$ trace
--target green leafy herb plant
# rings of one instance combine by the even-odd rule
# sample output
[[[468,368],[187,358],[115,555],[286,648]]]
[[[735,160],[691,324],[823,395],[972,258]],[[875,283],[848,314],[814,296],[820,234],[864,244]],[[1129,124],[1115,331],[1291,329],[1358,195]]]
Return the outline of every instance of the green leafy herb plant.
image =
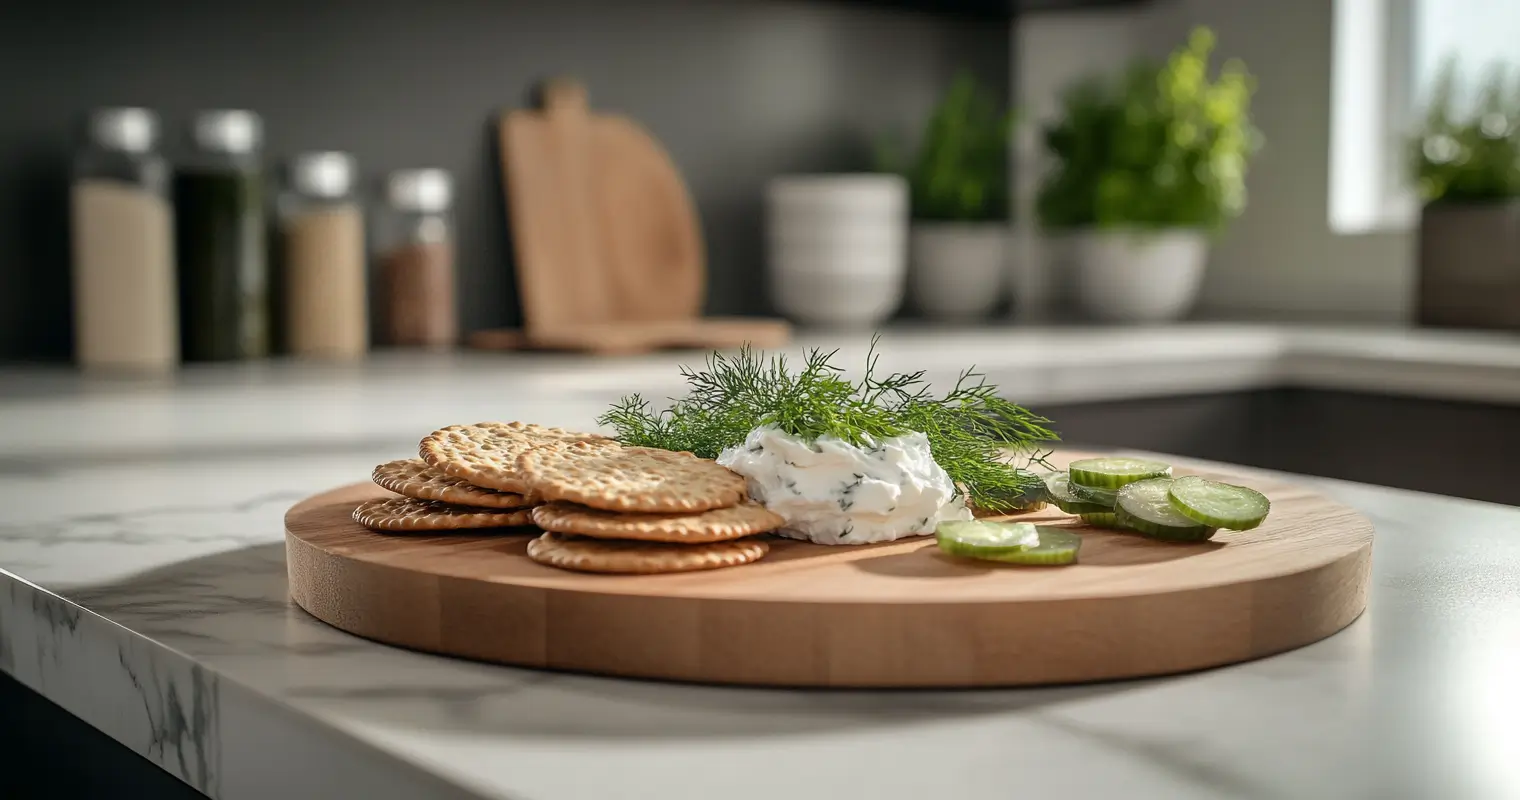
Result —
[[[726,448],[742,444],[752,429],[769,424],[809,442],[828,435],[865,448],[880,440],[916,431],[927,437],[933,457],[976,506],[993,512],[1013,510],[1018,496],[1041,486],[1040,478],[1023,467],[1046,462],[1041,446],[1058,438],[1045,419],[1004,398],[978,374],[968,370],[947,394],[931,395],[922,371],[879,376],[874,341],[862,379],[849,381],[832,361],[837,351],[808,350],[799,370],[793,370],[783,354],[765,358],[746,347],[731,357],[717,352],[708,357],[705,370],[681,368],[689,393],[661,411],[637,393],[623,398],[597,420],[611,428],[623,444],[691,452],[703,458],[716,458]],[[1022,468],[1009,462],[1010,453],[1026,457]]]
[[[1446,60],[1432,88],[1422,128],[1408,143],[1409,164],[1420,196],[1425,203],[1471,204],[1499,202],[1520,196],[1520,72],[1512,83],[1504,66],[1493,67],[1480,89],[1476,104],[1464,110],[1458,108],[1459,73],[1455,59]]]
[[[960,71],[926,123],[917,151],[910,159],[902,156],[899,147],[885,140],[877,145],[878,170],[904,175],[909,185],[912,217],[924,221],[978,222],[1007,220],[1008,212],[1008,159],[1014,115],[967,70]]]
[[[1055,163],[1042,182],[1037,199],[1037,213],[1042,226],[1049,230],[1105,228],[1153,229],[1178,228],[1217,230],[1243,211],[1247,197],[1245,182],[1248,162],[1260,146],[1260,134],[1251,121],[1250,106],[1255,80],[1240,60],[1227,60],[1214,78],[1208,73],[1216,38],[1209,28],[1200,27],[1160,66],[1138,61],[1118,78],[1094,77],[1075,84],[1063,97],[1064,115],[1044,131],[1044,142]]]

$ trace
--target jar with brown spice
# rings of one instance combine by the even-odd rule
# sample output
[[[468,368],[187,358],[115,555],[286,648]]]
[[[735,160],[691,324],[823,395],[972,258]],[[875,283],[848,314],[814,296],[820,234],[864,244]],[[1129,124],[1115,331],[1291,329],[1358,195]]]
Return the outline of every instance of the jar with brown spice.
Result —
[[[381,308],[385,343],[398,347],[449,348],[456,344],[459,334],[456,291],[454,234],[450,213],[453,187],[448,173],[438,169],[417,169],[393,172],[387,182],[388,211],[385,237],[380,246]]]

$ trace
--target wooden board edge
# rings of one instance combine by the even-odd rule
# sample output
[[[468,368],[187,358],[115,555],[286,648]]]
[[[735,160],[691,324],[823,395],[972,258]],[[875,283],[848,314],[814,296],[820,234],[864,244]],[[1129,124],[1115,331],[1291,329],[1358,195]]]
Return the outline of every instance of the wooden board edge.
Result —
[[[861,625],[834,625],[808,603],[705,600],[678,614],[647,612],[674,599],[577,592],[548,593],[528,586],[497,592],[483,612],[479,583],[338,557],[301,539],[286,526],[287,569],[293,602],[322,622],[360,637],[415,650],[527,668],[544,668],[616,677],[769,688],[903,689],[1002,688],[1074,684],[1181,674],[1263,658],[1318,642],[1345,629],[1365,612],[1370,581],[1372,542],[1320,567],[1245,586],[1212,586],[1165,594],[1083,600],[1096,629],[1066,632],[1077,642],[1109,641],[1109,651],[1150,652],[1138,665],[1120,669],[1114,653],[1070,648],[1036,654],[1009,652],[998,672],[947,670],[945,650],[919,648],[882,658],[848,656],[862,652]],[[1135,619],[1185,621],[1190,609],[1219,608],[1222,594],[1248,592],[1247,616],[1176,640],[1175,630],[1131,625]],[[1029,638],[1019,622],[1040,617],[1026,602],[1014,616],[988,602],[970,617],[977,632],[968,638],[994,650]],[[910,613],[884,640],[932,639],[943,631],[946,606],[935,605]],[[469,606],[481,628],[449,632],[430,631],[429,616]],[[733,657],[735,637],[776,641],[770,654],[795,653],[795,657],[758,660]],[[1272,609],[1291,626],[1251,624],[1262,609]],[[572,629],[552,636],[547,620],[551,603],[556,613]],[[404,603],[395,601],[397,580],[414,583]],[[1210,643],[1208,654],[1189,651],[1188,641]],[[518,642],[488,635],[510,629]],[[1074,659],[1098,668],[1073,669],[1066,661]],[[804,646],[788,648],[783,643],[800,637]],[[583,620],[585,636],[575,633],[576,620]],[[891,665],[892,678],[882,673],[882,664]],[[686,641],[704,642],[694,648],[678,643]],[[843,663],[830,656],[846,653]]]

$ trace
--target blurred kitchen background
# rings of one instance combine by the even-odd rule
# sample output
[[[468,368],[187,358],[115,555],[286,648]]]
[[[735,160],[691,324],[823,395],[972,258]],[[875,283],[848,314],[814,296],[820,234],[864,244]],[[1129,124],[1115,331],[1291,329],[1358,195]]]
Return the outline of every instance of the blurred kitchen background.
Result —
[[[1513,452],[1520,436],[1520,5],[1511,0],[562,0],[561,2],[12,3],[0,10],[0,359],[26,369],[174,382],[189,372],[296,363],[302,373],[467,361],[473,369],[608,371],[750,341],[767,348],[836,341],[858,346],[871,332],[948,365],[1022,353],[1033,376],[1076,362],[1121,370],[1083,392],[1041,378],[1019,383],[1020,363],[1003,364],[1014,391],[1057,419],[1069,442],[1146,448],[1516,503],[1502,473],[1468,468]],[[1435,430],[1453,447],[1414,476],[1394,459]],[[1384,377],[1351,383],[1327,352]],[[1192,379],[1144,369],[1187,362]]]

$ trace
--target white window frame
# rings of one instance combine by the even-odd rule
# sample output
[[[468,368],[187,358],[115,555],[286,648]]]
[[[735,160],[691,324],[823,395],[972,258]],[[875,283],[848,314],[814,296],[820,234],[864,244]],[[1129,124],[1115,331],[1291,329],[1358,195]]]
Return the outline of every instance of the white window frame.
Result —
[[[1412,0],[1335,0],[1333,13],[1329,224],[1333,233],[1351,235],[1412,229],[1418,219],[1420,203],[1409,179],[1405,147],[1419,114],[1414,101],[1415,66],[1414,5]]]

